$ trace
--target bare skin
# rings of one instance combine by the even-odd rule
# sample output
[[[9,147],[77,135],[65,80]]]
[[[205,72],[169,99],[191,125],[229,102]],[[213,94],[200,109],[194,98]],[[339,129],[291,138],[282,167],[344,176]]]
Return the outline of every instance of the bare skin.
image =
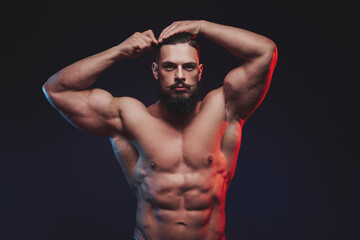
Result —
[[[50,102],[75,126],[89,133],[110,137],[114,152],[123,170],[129,184],[137,196],[137,204],[136,227],[134,235],[135,239],[158,240],[180,239],[193,240],[225,240],[225,198],[227,189],[234,175],[241,138],[241,130],[244,122],[260,103],[266,94],[276,61],[276,47],[270,40],[262,36],[240,29],[203,21],[183,21],[174,23],[163,30],[157,40],[151,30],[141,33],[136,33],[117,46],[68,66],[51,77],[44,85],[44,91]],[[100,89],[88,89],[96,80],[99,74],[116,62],[126,58],[135,58],[170,36],[179,32],[188,32],[194,35],[201,35],[222,46],[236,56],[244,60],[244,64],[231,71],[224,79],[224,86],[212,91],[200,102],[192,113],[180,115],[167,111],[160,101],[147,107],[138,100],[128,97],[112,97],[110,93]],[[175,89],[161,88],[172,96],[176,96],[180,92],[188,98],[197,86],[184,89],[180,82],[192,85],[201,80],[202,66],[199,62],[195,48],[185,44],[165,45],[161,48],[161,56],[158,62],[152,65],[154,77],[164,86],[179,83],[179,88]]]

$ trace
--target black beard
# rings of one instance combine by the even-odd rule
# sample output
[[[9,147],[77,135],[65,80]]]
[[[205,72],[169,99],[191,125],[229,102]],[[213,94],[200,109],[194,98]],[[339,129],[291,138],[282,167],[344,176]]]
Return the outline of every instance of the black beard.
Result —
[[[188,98],[184,97],[184,94],[180,91],[175,98],[163,91],[160,85],[160,81],[158,81],[158,96],[160,101],[165,107],[168,112],[175,114],[188,114],[194,112],[195,109],[200,99],[200,84],[197,84],[197,86],[193,86],[196,88]]]

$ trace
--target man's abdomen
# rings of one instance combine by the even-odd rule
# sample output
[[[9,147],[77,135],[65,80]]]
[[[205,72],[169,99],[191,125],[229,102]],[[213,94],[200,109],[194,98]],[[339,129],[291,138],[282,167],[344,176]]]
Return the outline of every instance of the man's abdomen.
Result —
[[[136,234],[139,239],[156,239],[160,240],[179,239],[193,240],[198,239],[205,240],[220,240],[224,236],[225,222],[225,211],[224,211],[227,182],[223,175],[209,169],[203,171],[198,169],[197,171],[170,173],[154,173],[150,176],[145,177],[143,182],[138,189],[137,229]]]

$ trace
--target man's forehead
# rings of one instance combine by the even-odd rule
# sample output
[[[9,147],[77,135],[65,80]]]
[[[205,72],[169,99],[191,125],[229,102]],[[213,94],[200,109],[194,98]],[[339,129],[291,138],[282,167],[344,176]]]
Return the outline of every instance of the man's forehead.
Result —
[[[187,43],[179,43],[181,44],[169,45],[163,45],[160,50],[160,61],[163,62],[167,61],[172,62],[179,62],[179,61],[183,62],[194,61],[198,62],[197,50],[193,47],[191,46]]]

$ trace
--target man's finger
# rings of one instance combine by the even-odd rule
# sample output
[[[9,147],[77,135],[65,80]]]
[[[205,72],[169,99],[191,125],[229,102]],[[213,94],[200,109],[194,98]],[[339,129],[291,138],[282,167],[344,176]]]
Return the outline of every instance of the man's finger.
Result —
[[[162,40],[166,39],[170,37],[175,34],[182,32],[184,32],[184,30],[178,27],[175,27],[168,29],[166,33],[164,33],[163,37],[162,35]]]
[[[161,42],[163,37],[168,30],[172,27],[173,27],[175,23],[172,23],[172,24],[168,26],[164,29],[163,30],[160,35],[159,37],[159,41]]]
[[[149,39],[151,39],[153,43],[158,44],[158,40],[156,39],[152,30],[150,29],[142,33],[144,34],[149,37],[151,38]]]
[[[184,25],[182,23],[178,22],[175,22],[169,26],[165,29],[163,31],[161,37],[159,37],[159,42],[162,42],[163,40],[168,38],[175,34],[182,32],[186,32],[186,29],[184,29]]]

